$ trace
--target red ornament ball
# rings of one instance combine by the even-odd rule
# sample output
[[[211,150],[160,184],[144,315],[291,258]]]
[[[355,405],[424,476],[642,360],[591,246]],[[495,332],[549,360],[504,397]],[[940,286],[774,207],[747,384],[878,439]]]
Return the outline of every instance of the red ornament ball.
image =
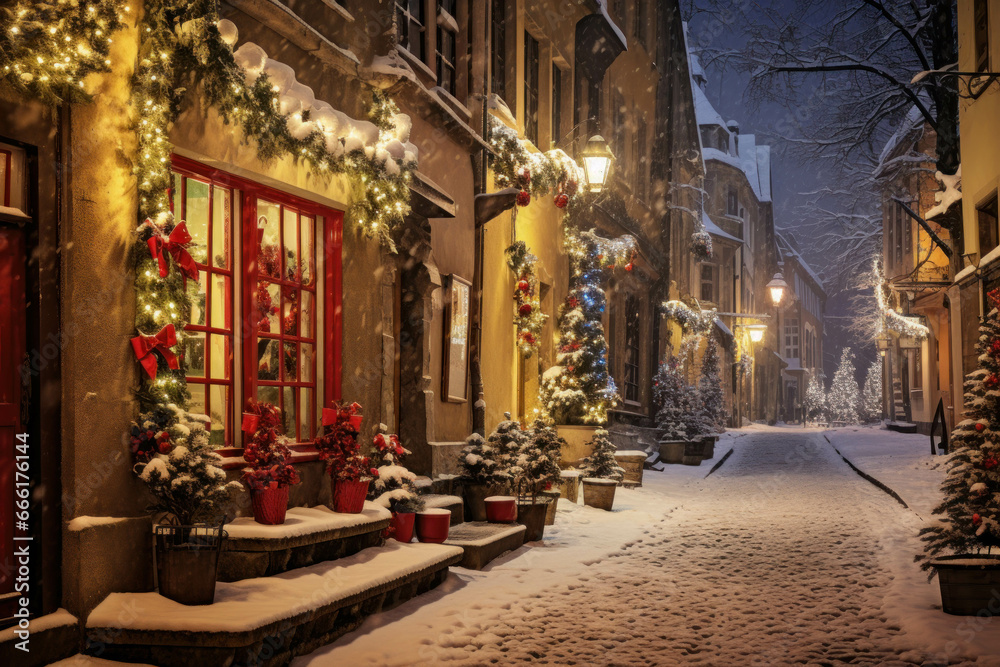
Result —
[[[517,289],[522,292],[528,292],[530,288],[530,285],[528,281],[522,278],[517,284]]]
[[[527,316],[531,314],[532,310],[532,306],[529,304],[522,304],[518,309],[518,313],[522,316]]]
[[[981,518],[979,514],[975,512],[972,516],[972,520],[974,524],[978,526],[981,522]]]
[[[559,194],[555,197],[554,202],[556,207],[562,209],[567,205],[569,197],[565,194]]]
[[[631,272],[632,271],[634,267],[632,262],[628,262],[624,267],[627,272]]]
[[[975,429],[977,432],[981,432],[985,429],[985,425],[981,422],[977,422],[975,425]]]
[[[516,200],[516,204],[521,207],[529,205],[531,197],[529,192],[522,190],[517,194]]]

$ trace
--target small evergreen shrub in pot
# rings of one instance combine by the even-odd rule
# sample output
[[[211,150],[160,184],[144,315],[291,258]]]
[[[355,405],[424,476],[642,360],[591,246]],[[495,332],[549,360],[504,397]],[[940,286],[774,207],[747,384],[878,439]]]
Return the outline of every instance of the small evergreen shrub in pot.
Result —
[[[130,436],[135,471],[154,497],[150,509],[160,520],[153,525],[157,576],[160,594],[179,603],[193,605],[212,604],[214,597],[219,553],[225,534],[222,529],[227,509],[241,485],[237,482],[227,482],[225,473],[220,466],[222,458],[212,450],[206,425],[211,421],[207,416],[191,414],[171,404],[141,415],[132,424]]]
[[[466,439],[466,445],[460,454],[459,461],[460,476],[458,480],[462,487],[466,516],[472,521],[487,521],[485,499],[490,496],[505,495],[509,489],[510,477],[507,471],[509,457],[506,452],[507,444],[499,441],[494,432],[488,441],[475,432]]]
[[[624,469],[619,466],[615,458],[616,446],[610,441],[607,431],[602,428],[596,432],[592,442],[593,454],[584,461],[583,471],[584,503],[589,506],[609,511],[613,508],[615,493],[618,484],[624,477]]]
[[[424,509],[425,503],[415,487],[416,475],[403,466],[403,461],[411,452],[402,446],[397,435],[384,433],[388,429],[381,423],[373,441],[372,463],[378,474],[369,491],[369,499],[391,511],[392,519],[388,535],[401,542],[410,542],[413,536],[415,521],[415,513]]]
[[[510,472],[515,484],[518,502],[518,521],[527,527],[525,541],[535,541],[543,539],[546,517],[549,506],[553,499],[543,493],[544,489],[560,479],[559,460],[562,448],[562,440],[558,436],[554,427],[540,420],[536,420],[530,431],[522,432],[519,449],[514,460]]]

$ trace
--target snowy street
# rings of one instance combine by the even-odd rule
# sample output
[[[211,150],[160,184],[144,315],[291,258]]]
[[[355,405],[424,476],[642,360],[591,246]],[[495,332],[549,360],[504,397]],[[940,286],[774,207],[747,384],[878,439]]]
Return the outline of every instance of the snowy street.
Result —
[[[710,465],[693,468],[674,466],[662,473],[647,471],[643,489],[620,492],[613,514],[561,502],[556,525],[547,529],[545,543],[523,547],[479,573],[455,568],[442,588],[368,620],[358,631],[294,664],[301,665],[370,664],[502,664],[527,661],[540,664],[701,664],[722,665],[831,664],[973,664],[1000,664],[999,655],[986,656],[976,643],[934,651],[928,637],[916,637],[882,609],[893,579],[885,564],[911,561],[914,551],[886,560],[881,545],[892,542],[896,551],[915,549],[916,515],[851,471],[818,430],[759,427],[729,434],[720,444],[720,457],[732,446],[736,451],[716,473],[705,479]],[[969,621],[927,610],[946,635],[965,636],[956,626]],[[923,436],[905,436],[907,449],[923,448]],[[921,573],[909,579],[936,595]]]

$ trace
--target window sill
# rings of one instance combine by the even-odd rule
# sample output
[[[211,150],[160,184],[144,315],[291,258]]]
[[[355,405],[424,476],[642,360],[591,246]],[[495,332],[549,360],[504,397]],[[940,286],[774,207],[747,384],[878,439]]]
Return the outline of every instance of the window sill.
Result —
[[[406,62],[417,70],[418,75],[427,79],[431,82],[436,83],[437,77],[431,68],[424,62],[418,58],[407,49],[401,46],[397,46],[395,50]]]
[[[221,466],[224,470],[230,470],[241,469],[247,465],[243,458],[243,449],[232,447],[227,448],[221,448],[215,451],[223,458]],[[294,464],[304,463],[319,460],[319,453],[312,443],[304,443],[289,445],[292,452],[291,462]]]
[[[355,22],[355,17],[342,5],[336,0],[321,0],[323,4],[330,8],[341,16],[346,21],[351,23]]]

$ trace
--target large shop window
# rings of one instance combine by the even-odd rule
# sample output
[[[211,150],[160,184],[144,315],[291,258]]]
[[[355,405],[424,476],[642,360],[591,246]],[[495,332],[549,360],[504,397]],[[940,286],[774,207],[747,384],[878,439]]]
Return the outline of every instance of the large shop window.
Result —
[[[190,250],[201,271],[200,281],[187,281],[193,306],[183,355],[187,363],[192,412],[205,412],[211,419],[211,443],[219,448],[240,447],[239,416],[250,397],[273,403],[282,410],[283,432],[298,443],[310,441],[318,429],[320,408],[339,397],[340,339],[340,254],[342,213],[175,156],[172,207],[177,219],[186,221],[193,240]]]

